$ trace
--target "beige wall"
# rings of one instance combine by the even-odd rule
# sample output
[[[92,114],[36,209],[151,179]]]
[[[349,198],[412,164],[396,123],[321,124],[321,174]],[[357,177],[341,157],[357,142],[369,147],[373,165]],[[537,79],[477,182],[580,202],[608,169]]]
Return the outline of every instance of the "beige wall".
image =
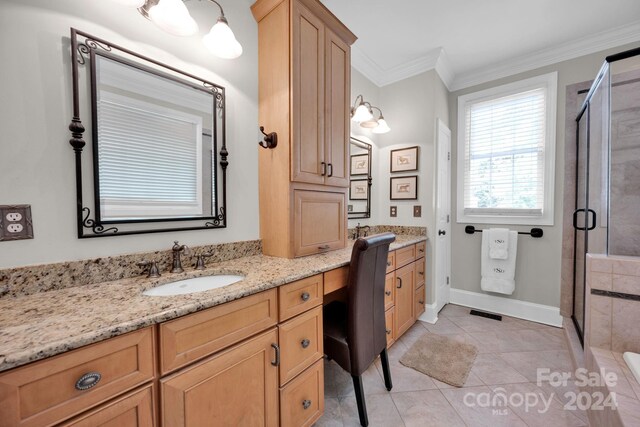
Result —
[[[558,71],[558,96],[556,142],[555,206],[554,225],[542,227],[544,231],[544,238],[536,239],[520,235],[516,271],[516,289],[513,295],[505,297],[556,307],[560,307],[560,292],[564,171],[565,133],[565,105],[566,85],[594,79],[604,60],[605,56],[632,48],[637,46],[627,45],[570,60],[454,92],[449,95],[449,110],[452,134],[452,212],[456,213],[457,181],[456,175],[457,149],[457,114],[458,96],[554,71]],[[464,233],[465,223],[452,223],[452,287],[474,292],[480,292],[480,234],[471,236]],[[507,226],[522,231],[527,231],[532,227],[524,226]],[[489,226],[474,224],[483,228]]]

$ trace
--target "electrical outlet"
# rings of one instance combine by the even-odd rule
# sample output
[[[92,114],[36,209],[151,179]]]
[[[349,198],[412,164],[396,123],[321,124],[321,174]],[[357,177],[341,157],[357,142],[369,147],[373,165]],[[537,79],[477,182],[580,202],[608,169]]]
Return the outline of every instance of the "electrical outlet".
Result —
[[[390,217],[397,217],[397,206],[390,206]]]
[[[413,208],[413,216],[416,217],[421,217],[421,206],[419,205],[415,205]]]
[[[349,204],[348,207],[348,212],[353,212],[353,205]]]
[[[0,241],[5,241],[25,239],[33,239],[33,230],[30,205],[2,205],[0,208]]]

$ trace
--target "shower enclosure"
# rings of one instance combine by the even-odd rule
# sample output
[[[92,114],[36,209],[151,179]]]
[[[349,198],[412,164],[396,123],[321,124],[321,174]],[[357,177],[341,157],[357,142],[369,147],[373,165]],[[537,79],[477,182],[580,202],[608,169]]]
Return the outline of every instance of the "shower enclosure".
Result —
[[[607,57],[587,96],[577,117],[576,146],[577,151],[575,209],[573,215],[574,239],[573,322],[582,341],[584,328],[586,259],[586,253],[631,256],[640,256],[640,48]]]

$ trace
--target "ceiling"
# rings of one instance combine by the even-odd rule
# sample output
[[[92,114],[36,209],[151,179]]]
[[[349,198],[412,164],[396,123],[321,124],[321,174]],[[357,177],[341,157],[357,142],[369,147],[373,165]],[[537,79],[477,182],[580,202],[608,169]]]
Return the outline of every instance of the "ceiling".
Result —
[[[353,66],[378,85],[382,86],[435,68],[450,90],[454,90],[579,56],[628,43],[640,41],[640,0],[394,0],[321,0],[325,5],[359,37],[351,53]]]

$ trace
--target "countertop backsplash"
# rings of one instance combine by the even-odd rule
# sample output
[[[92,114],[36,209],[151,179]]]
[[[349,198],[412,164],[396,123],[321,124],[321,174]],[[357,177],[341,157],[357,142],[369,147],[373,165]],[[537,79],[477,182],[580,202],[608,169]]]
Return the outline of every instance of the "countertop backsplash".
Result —
[[[31,295],[37,293],[117,280],[144,276],[143,269],[135,264],[145,260],[156,261],[161,272],[169,271],[172,260],[172,252],[168,243],[168,250],[120,255],[82,260],[3,269],[0,269],[0,298],[7,298]],[[213,253],[212,257],[207,259],[207,263],[215,263],[237,258],[261,254],[263,249],[260,240],[236,242],[190,247],[190,255],[182,255],[182,262],[185,270],[195,265],[195,256],[204,252]]]

